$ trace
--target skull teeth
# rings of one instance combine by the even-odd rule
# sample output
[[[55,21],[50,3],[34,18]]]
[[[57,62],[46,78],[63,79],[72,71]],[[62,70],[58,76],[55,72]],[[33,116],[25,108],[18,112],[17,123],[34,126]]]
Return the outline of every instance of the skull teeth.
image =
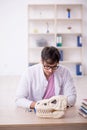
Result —
[[[58,96],[53,96],[52,98],[48,99],[44,99],[36,103],[35,107],[36,111],[36,115],[39,117],[45,117],[49,118],[50,117],[55,118],[59,118],[63,116],[64,114],[65,109],[66,111],[67,103],[67,97],[66,97],[62,95]]]
[[[37,113],[48,114],[52,114],[52,111],[44,110],[37,110]]]

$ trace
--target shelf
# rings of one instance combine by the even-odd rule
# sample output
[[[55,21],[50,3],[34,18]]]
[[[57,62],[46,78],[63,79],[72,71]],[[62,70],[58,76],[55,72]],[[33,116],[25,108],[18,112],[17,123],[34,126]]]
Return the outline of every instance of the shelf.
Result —
[[[49,5],[43,5],[39,4],[41,5],[29,5],[28,8],[29,12],[28,13],[29,18],[31,19],[35,18],[33,19],[37,18],[38,19],[39,18],[41,19],[46,18],[44,19],[48,18],[47,19],[51,18],[54,19],[55,17],[55,7],[56,6],[52,5],[47,6]]]
[[[76,65],[81,65],[83,69],[82,70],[82,75],[84,75],[83,55],[83,52],[84,46],[82,38],[83,38],[83,16],[82,12],[83,8],[82,4],[36,4],[32,4],[28,6],[28,47],[28,63],[32,65],[33,64],[39,63],[41,57],[40,56],[41,50],[42,50],[44,46],[54,46],[58,48],[60,52],[60,54],[64,57],[62,58],[64,59],[60,60],[60,64],[62,64],[69,67],[71,71],[74,76],[76,75]],[[43,39],[47,40],[48,44],[43,45],[39,43],[38,45],[38,40],[41,40],[39,39]],[[78,38],[79,36],[80,44],[78,44],[78,43]],[[58,39],[57,35],[61,37]],[[79,74],[78,76],[80,77]]]
[[[60,64],[81,64],[81,62],[76,62],[67,61],[63,62],[60,62]],[[29,63],[34,64],[40,63],[37,61],[32,62],[34,61],[32,61]]]
[[[81,19],[82,19],[82,5],[80,4],[75,4],[69,5],[71,4],[63,5],[65,4],[61,5],[57,5],[56,8],[57,12],[56,13],[56,17],[59,18],[67,18],[78,19],[76,18]],[[60,12],[61,12],[61,13],[60,14]]]
[[[63,60],[65,61],[60,61],[60,64],[82,64],[82,62],[80,61],[72,61],[66,60],[68,61]]]
[[[83,78],[85,76],[83,75],[73,75],[73,78]]]
[[[62,50],[69,49],[81,49],[81,47],[65,47],[61,46],[63,47],[57,47],[59,50],[64,49]],[[44,48],[42,47],[30,47],[30,49],[29,47],[30,51],[36,51],[34,50],[39,51],[40,51]],[[55,45],[55,47],[56,47],[56,46]]]
[[[81,51],[81,47],[66,47],[62,46],[60,47],[56,47],[61,50],[62,48],[63,50],[67,49],[71,50],[72,49],[80,49]]]
[[[57,21],[69,21],[67,22],[74,21],[78,21],[82,22],[82,19],[80,18],[56,18]]]
[[[37,33],[29,33],[30,36],[33,36],[42,35],[48,36],[52,35],[56,35],[53,33],[39,33],[35,32]]]
[[[81,35],[83,34],[80,32],[74,32],[76,33],[72,32],[68,31],[69,32],[59,32],[55,34],[56,33],[41,33],[43,32],[39,33],[41,32],[37,33],[39,32],[33,33],[29,33],[29,36],[38,35],[36,36],[40,35],[44,35],[47,36],[51,35],[55,35],[59,34],[64,35],[78,35],[76,36]]]
[[[53,18],[43,18],[37,17],[39,18],[31,18],[30,17],[29,22],[35,22],[38,21],[36,22],[41,21],[55,21],[55,19]],[[72,21],[81,21],[82,23],[82,19],[80,18],[56,18],[56,21],[69,21],[67,22]]]
[[[82,64],[82,62],[80,61],[59,61],[60,64]],[[32,64],[36,64],[40,62],[38,60],[32,61],[34,60],[30,60],[31,65]]]
[[[37,17],[39,18],[33,18],[29,19],[29,22],[33,22],[44,21],[54,21],[54,18],[48,18],[50,19],[46,18],[41,18]]]

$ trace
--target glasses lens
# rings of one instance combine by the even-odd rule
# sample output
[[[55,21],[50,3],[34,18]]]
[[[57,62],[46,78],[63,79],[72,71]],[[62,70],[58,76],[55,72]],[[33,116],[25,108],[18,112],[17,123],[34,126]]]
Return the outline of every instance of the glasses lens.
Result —
[[[47,70],[51,69],[54,70],[55,70],[59,67],[57,66],[45,66],[44,64],[44,68]]]

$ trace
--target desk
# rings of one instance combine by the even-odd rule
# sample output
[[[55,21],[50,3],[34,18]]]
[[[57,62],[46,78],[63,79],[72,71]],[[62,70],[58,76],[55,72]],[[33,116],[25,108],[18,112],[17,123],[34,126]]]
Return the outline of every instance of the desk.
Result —
[[[87,118],[85,118],[79,115],[77,111],[78,111],[78,107],[76,105],[75,107],[69,108],[68,108],[64,117],[60,119],[46,119],[37,117],[34,112],[29,112],[22,108],[18,108],[14,107],[10,108],[8,107],[7,109],[3,108],[0,108],[0,130],[87,130]]]
[[[35,113],[31,112],[25,112],[25,109],[20,108],[16,108],[14,100],[15,100],[15,94],[19,80],[19,77],[11,76],[7,76],[5,77],[0,77],[0,130],[87,130],[87,117],[86,119],[78,114],[78,108],[80,107],[81,103],[82,102],[80,102],[83,97],[87,97],[87,77],[84,77],[84,79],[80,79],[77,86],[78,94],[78,99],[75,107],[74,107],[67,109],[66,113],[64,118],[58,119],[44,119],[36,117]],[[84,86],[83,85],[84,82]],[[84,87],[84,89],[82,88]]]

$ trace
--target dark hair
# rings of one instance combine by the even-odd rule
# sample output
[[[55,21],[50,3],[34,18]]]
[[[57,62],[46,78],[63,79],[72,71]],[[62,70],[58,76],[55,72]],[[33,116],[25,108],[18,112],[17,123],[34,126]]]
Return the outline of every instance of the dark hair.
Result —
[[[46,61],[47,63],[52,64],[56,62],[59,62],[60,58],[60,54],[57,48],[52,46],[46,46],[48,47],[44,47],[42,50],[41,55],[42,61]]]

